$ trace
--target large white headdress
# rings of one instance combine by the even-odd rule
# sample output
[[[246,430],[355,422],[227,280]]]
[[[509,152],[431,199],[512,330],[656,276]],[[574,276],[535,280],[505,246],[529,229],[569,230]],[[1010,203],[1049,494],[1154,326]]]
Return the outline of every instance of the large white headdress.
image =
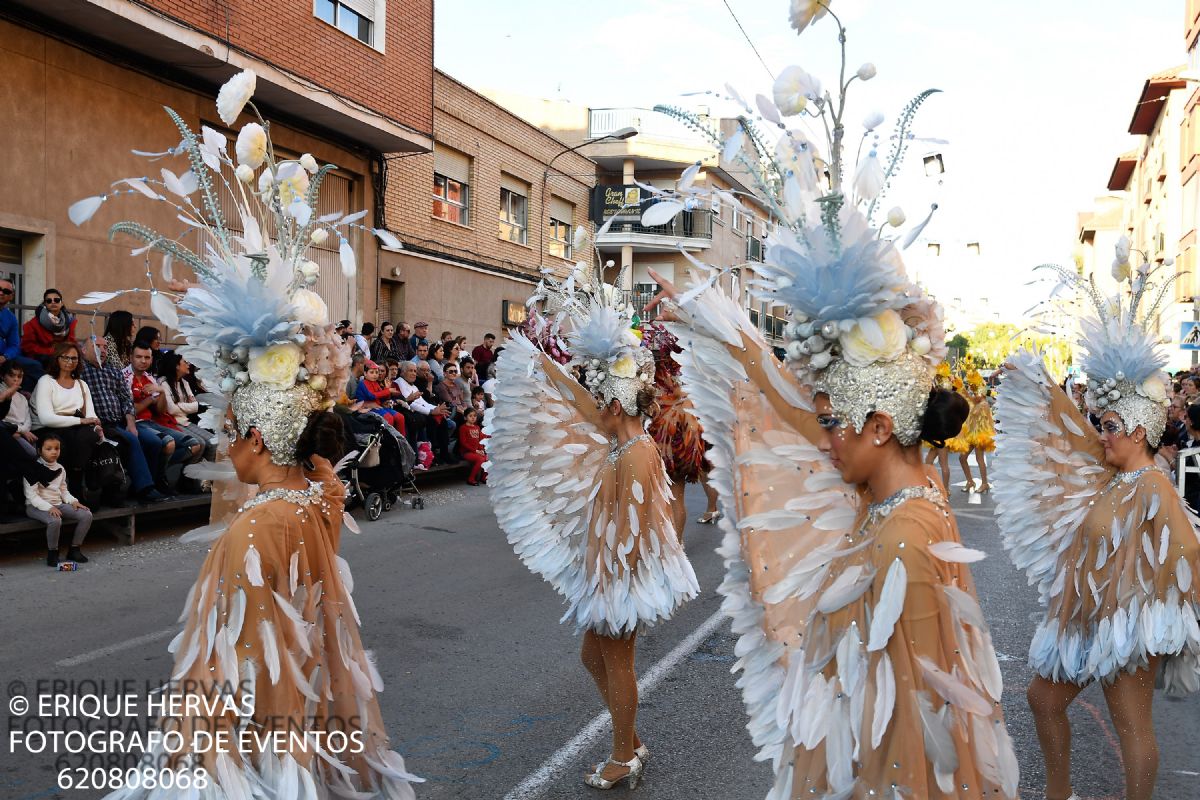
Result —
[[[564,282],[547,273],[528,303],[545,303],[548,325],[565,339],[572,356],[569,364],[581,370],[584,384],[598,401],[606,405],[617,399],[626,414],[636,417],[639,413],[637,398],[640,392],[654,388],[654,354],[642,345],[640,332],[637,328],[636,311],[614,286],[604,283],[602,268],[597,260],[595,268],[581,263]]]
[[[926,218],[898,243],[884,237],[884,229],[904,224],[904,214],[893,208],[883,226],[872,222],[881,200],[903,160],[912,135],[910,126],[920,105],[937,90],[923,91],[906,106],[892,131],[887,158],[879,154],[879,114],[867,119],[853,180],[845,180],[843,139],[847,89],[854,80],[870,80],[876,73],[874,65],[864,64],[831,95],[816,78],[798,66],[787,67],[775,82],[772,99],[757,94],[753,110],[732,87],[726,87],[729,98],[745,108],[736,132],[725,141],[713,136],[723,161],[740,163],[770,208],[773,223],[763,264],[749,263],[756,277],[748,283],[757,300],[788,307],[790,320],[785,329],[788,363],[814,391],[828,394],[833,409],[860,431],[871,412],[887,412],[894,420],[897,439],[905,445],[917,443],[932,383],[933,368],[946,355],[941,307],[907,278],[899,250],[913,243],[930,219]],[[659,198],[643,215],[643,225],[660,224],[674,214],[698,204],[698,195],[709,195],[705,201],[742,206],[733,192],[695,187],[699,164],[687,169],[675,190],[641,187]],[[792,24],[801,32],[813,19],[827,15],[836,21],[845,58],[845,31],[826,3],[809,2],[793,7]],[[821,119],[828,134],[824,156],[797,126],[803,117]],[[675,117],[699,131],[709,131],[700,119],[680,109],[662,106],[655,109]],[[776,144],[769,145],[764,131],[775,127],[780,135]]]
[[[1089,308],[1077,309],[1080,326],[1079,346],[1084,350],[1081,366],[1088,379],[1086,401],[1091,411],[1099,416],[1109,411],[1117,412],[1128,432],[1143,426],[1150,447],[1158,447],[1166,426],[1169,378],[1164,369],[1168,360],[1154,331],[1162,302],[1176,275],[1158,283],[1152,280],[1156,268],[1145,262],[1135,271],[1129,265],[1130,249],[1128,238],[1122,237],[1117,246],[1114,275],[1123,291],[1108,299],[1097,290],[1093,275],[1086,280],[1072,270],[1048,263],[1036,268],[1051,270],[1060,277],[1060,284],[1074,288],[1088,301]],[[1127,302],[1123,296],[1125,289],[1130,294]]]
[[[241,127],[231,156],[225,135],[204,125],[198,137],[171,108],[165,109],[183,136],[178,145],[163,153],[134,152],[154,160],[174,156],[188,161],[180,173],[161,167],[160,178],[142,176],[117,180],[106,194],[77,201],[68,211],[72,222],[82,226],[109,198],[134,193],[175,208],[186,232],[174,239],[136,222],[120,222],[110,227],[110,237],[123,232],[145,243],[134,255],[156,250],[163,254],[162,279],[173,284],[175,263],[189,267],[198,282],[179,294],[157,289],[147,261],[148,288],[93,292],[80,299],[81,304],[99,304],[132,292],[149,292],[152,311],[163,324],[184,334],[181,354],[197,367],[202,381],[211,392],[208,426],[220,431],[219,417],[231,403],[241,436],[252,427],[258,428],[276,464],[294,464],[296,443],[311,411],[333,406],[348,377],[350,353],[330,327],[326,304],[311,287],[318,282],[320,266],[308,257],[309,245],[323,243],[331,234],[338,237],[340,267],[348,278],[355,274],[356,258],[347,236],[353,229],[370,231],[391,247],[401,245],[391,233],[359,224],[366,212],[313,216],[321,184],[333,165],[320,166],[309,153],[293,160],[276,160],[267,124],[251,101],[256,81],[252,71],[236,74],[220,90],[216,104],[221,121],[232,127],[246,108],[258,119]],[[204,247],[202,256],[179,241],[199,231]],[[231,231],[224,214],[233,208],[240,231]]]

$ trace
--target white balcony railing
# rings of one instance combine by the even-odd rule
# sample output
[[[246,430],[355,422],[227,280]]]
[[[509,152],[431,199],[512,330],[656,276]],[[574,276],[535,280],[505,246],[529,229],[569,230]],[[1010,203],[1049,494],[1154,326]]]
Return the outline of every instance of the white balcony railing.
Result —
[[[640,139],[664,140],[715,149],[714,145],[704,136],[690,129],[674,118],[647,108],[627,107],[623,108],[603,108],[589,109],[588,139],[600,138],[626,127],[632,127],[638,130]],[[717,133],[717,120],[709,120],[711,132]]]

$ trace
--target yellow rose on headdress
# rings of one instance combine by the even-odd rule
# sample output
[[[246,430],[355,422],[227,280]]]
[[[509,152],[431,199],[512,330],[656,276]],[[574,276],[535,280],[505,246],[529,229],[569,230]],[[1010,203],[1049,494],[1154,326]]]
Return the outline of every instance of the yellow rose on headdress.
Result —
[[[615,361],[609,371],[613,377],[624,378],[632,378],[636,376],[637,372],[637,364],[635,359],[630,355],[625,355]]]
[[[865,366],[882,361],[893,361],[903,354],[907,344],[906,326],[898,313],[892,310],[887,310],[874,317],[857,321],[852,329],[838,338],[844,360],[854,366]]]
[[[248,366],[249,377],[252,382],[264,384],[283,390],[291,388],[294,384],[303,358],[303,350],[295,343],[284,343],[272,346],[250,360]]]

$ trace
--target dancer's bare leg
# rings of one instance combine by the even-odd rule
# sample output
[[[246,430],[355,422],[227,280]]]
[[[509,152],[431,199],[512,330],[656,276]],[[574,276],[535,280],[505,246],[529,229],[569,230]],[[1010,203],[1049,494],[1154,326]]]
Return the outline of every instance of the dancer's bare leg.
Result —
[[[944,488],[948,491],[950,490],[950,481],[949,452],[944,448],[937,450],[940,471]]]
[[[605,666],[602,642],[606,639],[590,630],[584,633],[581,660],[591,675],[606,707],[610,707],[608,675]],[[635,731],[635,747],[641,746],[641,742]]]
[[[707,472],[701,474],[701,482],[707,501],[706,513],[710,514],[714,514],[718,512],[718,494],[715,488],[710,485]]]
[[[1072,795],[1070,772],[1071,748],[1071,729],[1067,714],[1067,709],[1083,687],[1070,683],[1053,682],[1035,675],[1027,690],[1027,698],[1033,715],[1046,769],[1045,800],[1066,800]]]
[[[969,464],[969,458],[970,450],[966,453],[959,453],[960,466],[966,478],[966,489],[971,492],[974,488],[974,481]]]
[[[1158,765],[1158,751],[1152,717],[1152,707],[1155,679],[1161,657],[1153,657],[1148,668],[1132,673],[1122,672],[1112,685],[1104,687],[1105,698],[1120,742],[1125,774],[1125,800],[1152,800]]]
[[[672,497],[671,514],[678,540],[682,544],[684,540],[684,529],[687,519],[687,512],[685,498],[686,483],[679,481],[672,484],[671,489]]]
[[[990,485],[987,472],[987,453],[981,449],[977,447],[974,450],[981,477],[981,490],[985,490],[990,489]]]
[[[634,666],[636,633],[624,639],[597,636],[603,658],[608,684],[606,697],[612,719],[613,731],[612,759],[627,762],[633,759],[635,748],[641,744],[636,733],[636,719],[638,700],[637,680]],[[629,772],[629,768],[606,765],[602,776],[607,780],[614,780]]]

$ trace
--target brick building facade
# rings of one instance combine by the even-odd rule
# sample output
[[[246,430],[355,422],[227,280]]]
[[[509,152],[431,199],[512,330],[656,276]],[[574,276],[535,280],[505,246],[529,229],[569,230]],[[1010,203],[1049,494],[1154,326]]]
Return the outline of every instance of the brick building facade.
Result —
[[[0,7],[0,103],[5,112],[0,145],[7,167],[0,172],[0,272],[16,279],[20,304],[35,305],[48,285],[60,289],[69,301],[89,291],[144,285],[144,259],[130,257],[131,241],[107,242],[107,227],[117,220],[134,218],[173,236],[182,228],[167,207],[136,196],[114,196],[81,228],[68,221],[67,209],[74,200],[104,192],[115,179],[158,174],[161,167],[185,171],[183,159],[148,160],[130,154],[130,148],[161,151],[180,141],[162,106],[171,106],[194,131],[202,124],[221,130],[214,103],[217,88],[235,72],[251,68],[258,76],[255,101],[272,126],[274,144],[291,156],[311,152],[318,161],[339,165],[324,187],[320,212],[367,209],[369,222],[382,223],[386,155],[426,152],[433,146],[432,0],[385,4],[385,0],[318,0],[299,4],[282,0],[144,0],[14,0]],[[370,318],[376,303],[381,250],[371,236],[355,242],[360,270],[356,280],[343,279],[337,267],[336,243],[313,254],[325,268],[318,286],[335,317]],[[331,19],[351,7],[364,11],[365,24],[353,33],[317,15],[333,8]],[[133,295],[122,305],[137,314],[146,314],[143,295]]]
[[[596,163],[576,152],[564,152],[570,146],[516,116],[440,71],[434,73],[434,152],[388,159],[387,226],[404,242],[404,252],[383,252],[377,321],[429,321],[431,336],[448,329],[477,343],[485,332],[493,332],[520,319],[525,302],[544,267],[564,275],[577,260],[592,263],[592,248],[573,254],[568,247],[577,226],[588,225],[588,197],[595,180]]]

